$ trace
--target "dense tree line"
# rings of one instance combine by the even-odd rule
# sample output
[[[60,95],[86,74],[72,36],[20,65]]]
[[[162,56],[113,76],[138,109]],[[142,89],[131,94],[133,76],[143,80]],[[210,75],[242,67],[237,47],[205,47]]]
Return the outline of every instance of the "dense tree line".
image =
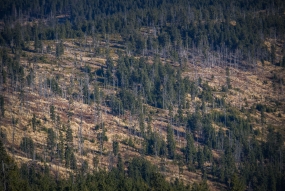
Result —
[[[0,36],[0,43],[10,46],[15,51],[26,48],[25,42],[33,40],[35,44],[35,51],[40,51],[43,47],[41,41],[58,39],[82,37],[89,34],[93,39],[97,38],[98,34],[121,34],[125,42],[125,49],[135,54],[147,54],[160,53],[177,60],[181,55],[183,51],[195,47],[200,51],[207,55],[206,49],[212,50],[223,54],[227,52],[237,53],[241,52],[242,56],[240,59],[259,56],[269,60],[270,54],[263,45],[263,41],[267,38],[282,38],[285,30],[284,19],[284,3],[279,0],[273,2],[261,1],[253,1],[249,2],[244,0],[236,1],[232,4],[230,1],[214,2],[207,0],[198,2],[181,0],[177,1],[152,1],[154,0],[130,2],[124,0],[115,2],[111,1],[104,1],[104,3],[99,1],[86,1],[78,6],[78,2],[73,0],[65,1],[33,1],[27,2],[23,1],[13,2],[7,0],[1,2],[2,11],[0,17],[5,20],[5,27]],[[18,23],[12,26],[10,20],[17,19],[30,18],[45,18],[50,22],[22,26]],[[146,27],[153,31],[143,34],[139,30]],[[57,56],[61,55],[60,47],[60,43],[57,47]],[[64,19],[57,18],[58,15],[65,15]]]
[[[157,172],[157,169],[149,162],[142,158],[135,158],[130,161],[126,172],[124,169],[125,164],[120,158],[116,168],[114,168],[109,172],[102,170],[90,172],[86,173],[86,170],[79,169],[76,174],[70,176],[66,179],[59,178],[55,179],[52,174],[52,169],[46,165],[42,166],[33,162],[22,164],[20,168],[18,168],[14,161],[7,154],[3,146],[2,140],[0,140],[0,160],[2,163],[1,174],[0,178],[1,182],[0,186],[1,190],[76,190],[202,190],[201,188],[208,190],[207,183],[194,184],[192,189],[189,185],[187,187],[177,179],[175,182],[171,183],[167,182],[164,176]],[[81,168],[85,168],[83,164]]]

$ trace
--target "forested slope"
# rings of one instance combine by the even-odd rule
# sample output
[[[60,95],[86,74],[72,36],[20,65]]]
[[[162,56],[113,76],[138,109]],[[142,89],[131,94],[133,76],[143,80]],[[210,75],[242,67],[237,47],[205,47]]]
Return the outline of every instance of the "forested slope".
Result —
[[[285,179],[284,167],[285,155],[284,142],[285,106],[284,87],[285,71],[285,9],[283,1],[193,1],[176,0],[110,1],[12,1],[5,0],[0,2],[0,109],[1,145],[2,176],[0,188],[4,190],[38,189],[63,190],[220,190],[283,190]]]

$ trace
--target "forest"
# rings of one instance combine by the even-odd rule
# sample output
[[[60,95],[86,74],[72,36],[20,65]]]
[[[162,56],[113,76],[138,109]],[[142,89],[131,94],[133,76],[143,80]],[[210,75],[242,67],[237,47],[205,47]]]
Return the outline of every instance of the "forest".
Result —
[[[282,190],[285,186],[285,98],[284,94],[285,66],[285,3],[280,0],[238,0],[232,1],[194,0],[104,0],[52,0],[11,1],[1,0],[0,5],[0,159],[1,165],[0,190],[192,190]]]

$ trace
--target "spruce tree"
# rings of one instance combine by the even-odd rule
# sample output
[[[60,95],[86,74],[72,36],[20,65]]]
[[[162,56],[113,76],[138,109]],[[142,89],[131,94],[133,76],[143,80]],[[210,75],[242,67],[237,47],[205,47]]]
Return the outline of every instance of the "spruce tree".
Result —
[[[175,143],[173,130],[171,126],[169,124],[167,127],[167,142],[168,154],[168,158],[170,159],[174,159],[175,157],[175,150],[176,146]]]
[[[194,145],[194,141],[193,136],[189,133],[187,133],[186,136],[186,142],[187,140],[185,151],[185,155],[186,161],[188,164],[193,162],[194,160],[195,153],[196,153]]]
[[[3,118],[5,113],[4,104],[5,104],[4,100],[4,96],[0,95],[0,109],[1,115]]]
[[[119,142],[117,141],[113,141],[113,152],[115,156],[118,154],[119,150]]]

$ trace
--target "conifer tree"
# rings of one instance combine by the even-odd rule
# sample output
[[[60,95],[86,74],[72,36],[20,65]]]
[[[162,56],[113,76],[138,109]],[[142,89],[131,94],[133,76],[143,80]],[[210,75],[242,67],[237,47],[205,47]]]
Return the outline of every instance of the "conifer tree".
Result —
[[[58,58],[62,55],[64,54],[64,48],[63,43],[61,40],[60,42],[56,44],[56,57]]]
[[[0,96],[0,108],[1,116],[4,117],[5,111],[4,107],[5,101],[4,103],[4,98],[1,94]]]
[[[55,133],[52,128],[49,128],[47,134],[48,132],[47,138],[47,142],[46,140],[47,144],[47,149],[49,150],[51,158],[51,162],[54,156],[54,148],[56,144],[56,137]]]
[[[235,173],[236,174],[233,174],[231,182],[231,186],[230,190],[233,191],[243,191],[245,190],[245,186],[239,176]]]
[[[115,156],[118,154],[119,150],[119,142],[117,141],[113,141],[113,152]]]
[[[167,141],[168,157],[170,159],[174,159],[175,157],[175,151],[176,145],[175,143],[173,130],[171,126],[169,124],[167,127]]]
[[[186,136],[186,141],[187,141],[185,150],[185,154],[186,162],[188,163],[192,163],[194,160],[195,154],[196,150],[195,152],[194,141],[193,136],[189,133],[187,133]]]

